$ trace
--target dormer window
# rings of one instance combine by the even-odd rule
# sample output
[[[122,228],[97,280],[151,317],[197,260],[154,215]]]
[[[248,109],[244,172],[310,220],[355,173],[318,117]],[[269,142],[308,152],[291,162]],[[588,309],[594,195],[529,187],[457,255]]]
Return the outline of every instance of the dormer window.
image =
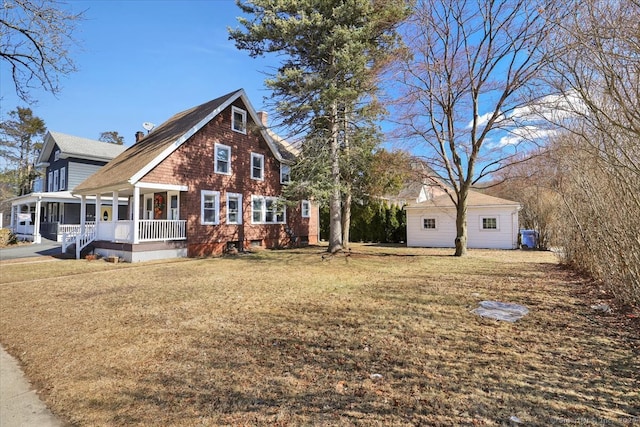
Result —
[[[232,129],[237,132],[244,134],[246,134],[247,118],[247,113],[246,111],[236,107],[232,107]]]
[[[54,154],[54,161],[58,161],[60,157],[60,150],[56,150]]]

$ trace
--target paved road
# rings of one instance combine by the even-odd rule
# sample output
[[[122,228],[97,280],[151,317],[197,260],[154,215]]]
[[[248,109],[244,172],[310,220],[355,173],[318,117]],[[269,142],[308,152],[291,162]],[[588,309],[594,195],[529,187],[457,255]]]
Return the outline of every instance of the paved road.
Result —
[[[61,256],[61,243],[49,240],[42,239],[42,243],[36,244],[25,244],[12,246],[0,249],[0,261],[24,258],[43,256]]]

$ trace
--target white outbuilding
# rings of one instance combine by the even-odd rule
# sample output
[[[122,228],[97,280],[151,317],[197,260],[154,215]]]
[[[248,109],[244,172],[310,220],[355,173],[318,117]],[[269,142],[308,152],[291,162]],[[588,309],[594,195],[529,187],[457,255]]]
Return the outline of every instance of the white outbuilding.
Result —
[[[518,213],[521,208],[520,203],[471,191],[468,197],[467,224],[468,235],[467,248],[514,249],[518,248],[518,234],[519,230]],[[426,185],[417,200],[406,205],[407,227],[407,247],[455,247],[456,229],[456,208],[450,197],[443,191],[431,191],[432,187]]]

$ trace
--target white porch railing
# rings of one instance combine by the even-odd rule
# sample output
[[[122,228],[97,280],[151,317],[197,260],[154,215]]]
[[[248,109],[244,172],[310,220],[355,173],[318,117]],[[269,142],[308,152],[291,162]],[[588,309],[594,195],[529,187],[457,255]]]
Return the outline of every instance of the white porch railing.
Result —
[[[139,241],[153,241],[176,240],[186,240],[186,220],[140,220],[139,223],[139,232],[138,230]]]
[[[76,245],[75,250],[76,248],[76,259],[80,259],[81,250],[92,242],[96,239],[96,229],[95,227],[88,230],[85,229],[85,234],[78,234],[75,239]]]
[[[68,235],[76,235],[80,233],[81,225],[79,224],[58,224],[58,234],[62,234],[66,233]],[[89,230],[91,228],[95,227],[95,222],[85,222],[85,230]]]
[[[15,234],[26,235],[33,235],[34,230],[34,226],[31,224],[27,224],[23,225],[19,224],[15,226],[14,227],[14,232]]]
[[[177,240],[186,240],[186,220],[140,220],[138,230],[138,242]],[[97,228],[96,239],[106,241],[133,243],[135,234],[134,227],[134,221],[126,220],[127,221],[107,222],[99,222]]]
[[[62,253],[65,253],[68,247],[76,243],[76,238],[80,233],[81,225],[77,224],[59,224],[58,229],[58,234],[62,236]],[[95,235],[95,222],[85,222],[85,233],[87,233]]]

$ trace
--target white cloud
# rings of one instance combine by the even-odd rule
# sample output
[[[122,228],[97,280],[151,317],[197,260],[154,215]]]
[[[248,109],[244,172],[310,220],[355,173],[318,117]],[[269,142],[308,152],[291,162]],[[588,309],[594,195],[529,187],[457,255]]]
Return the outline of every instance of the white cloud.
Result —
[[[494,112],[489,112],[482,115],[478,116],[477,123],[477,127],[481,127],[487,124],[490,118],[493,116]],[[498,116],[496,121],[499,122],[505,119],[504,115],[500,112]],[[467,129],[471,129],[473,126],[473,120],[472,120],[467,124]]]
[[[511,145],[515,145],[525,140],[529,141],[538,140],[552,136],[557,132],[556,130],[543,128],[533,125],[528,125],[515,128],[507,135],[502,137],[495,147],[500,148]]]
[[[544,120],[555,123],[574,116],[579,112],[584,110],[583,104],[579,97],[573,93],[568,94],[554,95],[549,95],[532,104],[514,109],[510,117],[515,122]]]

